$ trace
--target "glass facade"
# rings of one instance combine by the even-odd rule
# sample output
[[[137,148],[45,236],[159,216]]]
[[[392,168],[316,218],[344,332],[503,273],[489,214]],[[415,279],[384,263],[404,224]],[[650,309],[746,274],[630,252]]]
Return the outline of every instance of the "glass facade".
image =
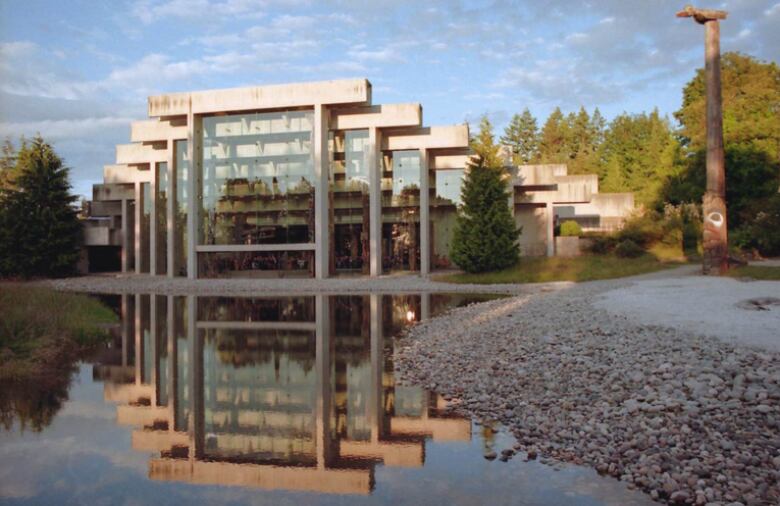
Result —
[[[189,169],[190,165],[188,155],[188,141],[175,141],[175,167],[176,189],[176,198],[174,208],[174,275],[179,276],[187,276],[187,225],[189,190],[188,187]]]
[[[420,214],[420,154],[418,150],[408,150],[385,153],[382,180],[382,266],[384,272],[419,270],[420,262],[419,230]]]
[[[430,203],[431,268],[435,270],[452,268],[455,266],[450,259],[450,250],[453,239],[458,206],[461,206],[461,191],[464,175],[464,169],[448,169],[446,170],[430,170],[429,177],[432,197]]]
[[[156,192],[155,205],[156,233],[156,250],[154,253],[156,260],[156,266],[157,274],[167,274],[167,217],[168,195],[168,164],[164,162],[156,164]]]
[[[339,132],[334,135],[331,144],[333,148],[333,161],[331,165],[330,184],[330,256],[332,273],[349,272],[368,273],[369,265],[369,233],[370,229],[369,212],[369,165],[371,155],[368,129]]]
[[[312,134],[313,110],[226,115],[203,118],[203,132],[202,153],[203,174],[201,179],[202,209],[200,228],[200,245],[234,245],[308,243],[314,242],[314,173],[312,153]]]

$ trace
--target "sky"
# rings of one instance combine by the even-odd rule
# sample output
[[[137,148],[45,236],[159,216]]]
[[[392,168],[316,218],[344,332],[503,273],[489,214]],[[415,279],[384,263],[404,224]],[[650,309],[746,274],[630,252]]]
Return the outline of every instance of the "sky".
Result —
[[[92,184],[102,180],[102,167],[115,161],[114,145],[129,142],[130,121],[146,118],[146,96],[160,93],[293,82],[366,77],[373,85],[373,103],[421,102],[425,125],[474,123],[486,113],[500,132],[513,115],[527,106],[541,124],[556,106],[567,112],[583,106],[591,113],[596,106],[608,120],[621,112],[638,113],[656,108],[670,116],[680,107],[683,87],[703,64],[703,26],[674,16],[686,0],[501,1],[269,0],[178,0],[76,1],[0,0],[0,138],[40,135],[51,142],[70,168],[75,193],[90,196]],[[729,11],[729,18],[721,23],[721,51],[741,51],[765,61],[780,62],[780,0],[730,0],[699,5]]]

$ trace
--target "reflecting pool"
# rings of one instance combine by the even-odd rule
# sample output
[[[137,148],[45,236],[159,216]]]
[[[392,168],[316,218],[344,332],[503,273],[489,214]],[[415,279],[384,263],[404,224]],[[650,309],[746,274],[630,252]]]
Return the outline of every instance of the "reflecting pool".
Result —
[[[397,385],[393,372],[395,338],[412,324],[457,306],[485,299],[491,296],[439,294],[254,297],[167,296],[140,294],[107,297],[120,316],[109,343],[79,367],[61,409],[38,431],[22,427],[22,414],[3,414],[8,426],[0,434],[0,502],[11,504],[210,504],[482,504],[635,504],[649,501],[613,480],[602,478],[589,469],[570,466],[557,470],[533,461],[488,462],[482,457],[486,450],[509,448],[514,441],[508,435],[447,413],[445,400],[421,388]]]

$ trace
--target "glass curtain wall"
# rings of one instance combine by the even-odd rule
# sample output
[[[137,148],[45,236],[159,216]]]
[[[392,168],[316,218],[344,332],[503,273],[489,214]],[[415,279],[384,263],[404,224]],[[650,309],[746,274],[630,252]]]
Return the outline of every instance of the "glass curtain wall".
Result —
[[[369,156],[371,156],[369,144],[369,133],[367,129],[339,132],[333,136],[333,158],[330,181],[331,188],[329,205],[330,209],[330,252],[331,272],[340,273],[350,272],[367,274],[370,266],[369,255]]]
[[[446,269],[455,267],[450,258],[450,249],[452,244],[458,208],[461,204],[461,191],[464,175],[464,169],[448,169],[444,170],[430,170],[430,184],[433,196],[430,202],[430,228],[432,253],[431,258],[431,269]]]
[[[168,164],[164,162],[156,163],[156,207],[155,211],[156,227],[156,251],[152,253],[155,254],[157,274],[167,274],[167,214],[168,188]]]
[[[187,276],[187,222],[189,193],[188,189],[189,167],[190,165],[188,155],[188,141],[175,141],[175,163],[176,185],[176,198],[174,208],[174,275],[181,276]]]
[[[382,183],[382,265],[384,272],[405,271],[419,271],[420,259],[419,234],[420,210],[420,155],[418,150],[388,152],[384,156]]]
[[[203,117],[203,174],[201,180],[202,210],[199,239],[202,245],[228,245],[301,244],[314,242],[314,173],[312,145],[313,110],[302,110]],[[283,271],[306,270],[313,266],[312,251],[213,253],[202,255],[200,264],[203,276],[250,270]]]

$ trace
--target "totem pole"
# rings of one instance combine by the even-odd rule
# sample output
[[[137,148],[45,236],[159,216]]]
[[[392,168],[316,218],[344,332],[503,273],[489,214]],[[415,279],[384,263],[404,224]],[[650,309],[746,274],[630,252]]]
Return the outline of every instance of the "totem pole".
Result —
[[[703,274],[709,274],[716,268],[719,274],[725,274],[729,267],[727,222],[726,217],[724,152],[723,141],[720,66],[720,37],[719,20],[727,17],[727,11],[698,9],[689,5],[677,13],[677,17],[692,17],[705,27],[705,59],[707,147],[706,162],[706,190],[703,200],[704,229],[703,236]]]

